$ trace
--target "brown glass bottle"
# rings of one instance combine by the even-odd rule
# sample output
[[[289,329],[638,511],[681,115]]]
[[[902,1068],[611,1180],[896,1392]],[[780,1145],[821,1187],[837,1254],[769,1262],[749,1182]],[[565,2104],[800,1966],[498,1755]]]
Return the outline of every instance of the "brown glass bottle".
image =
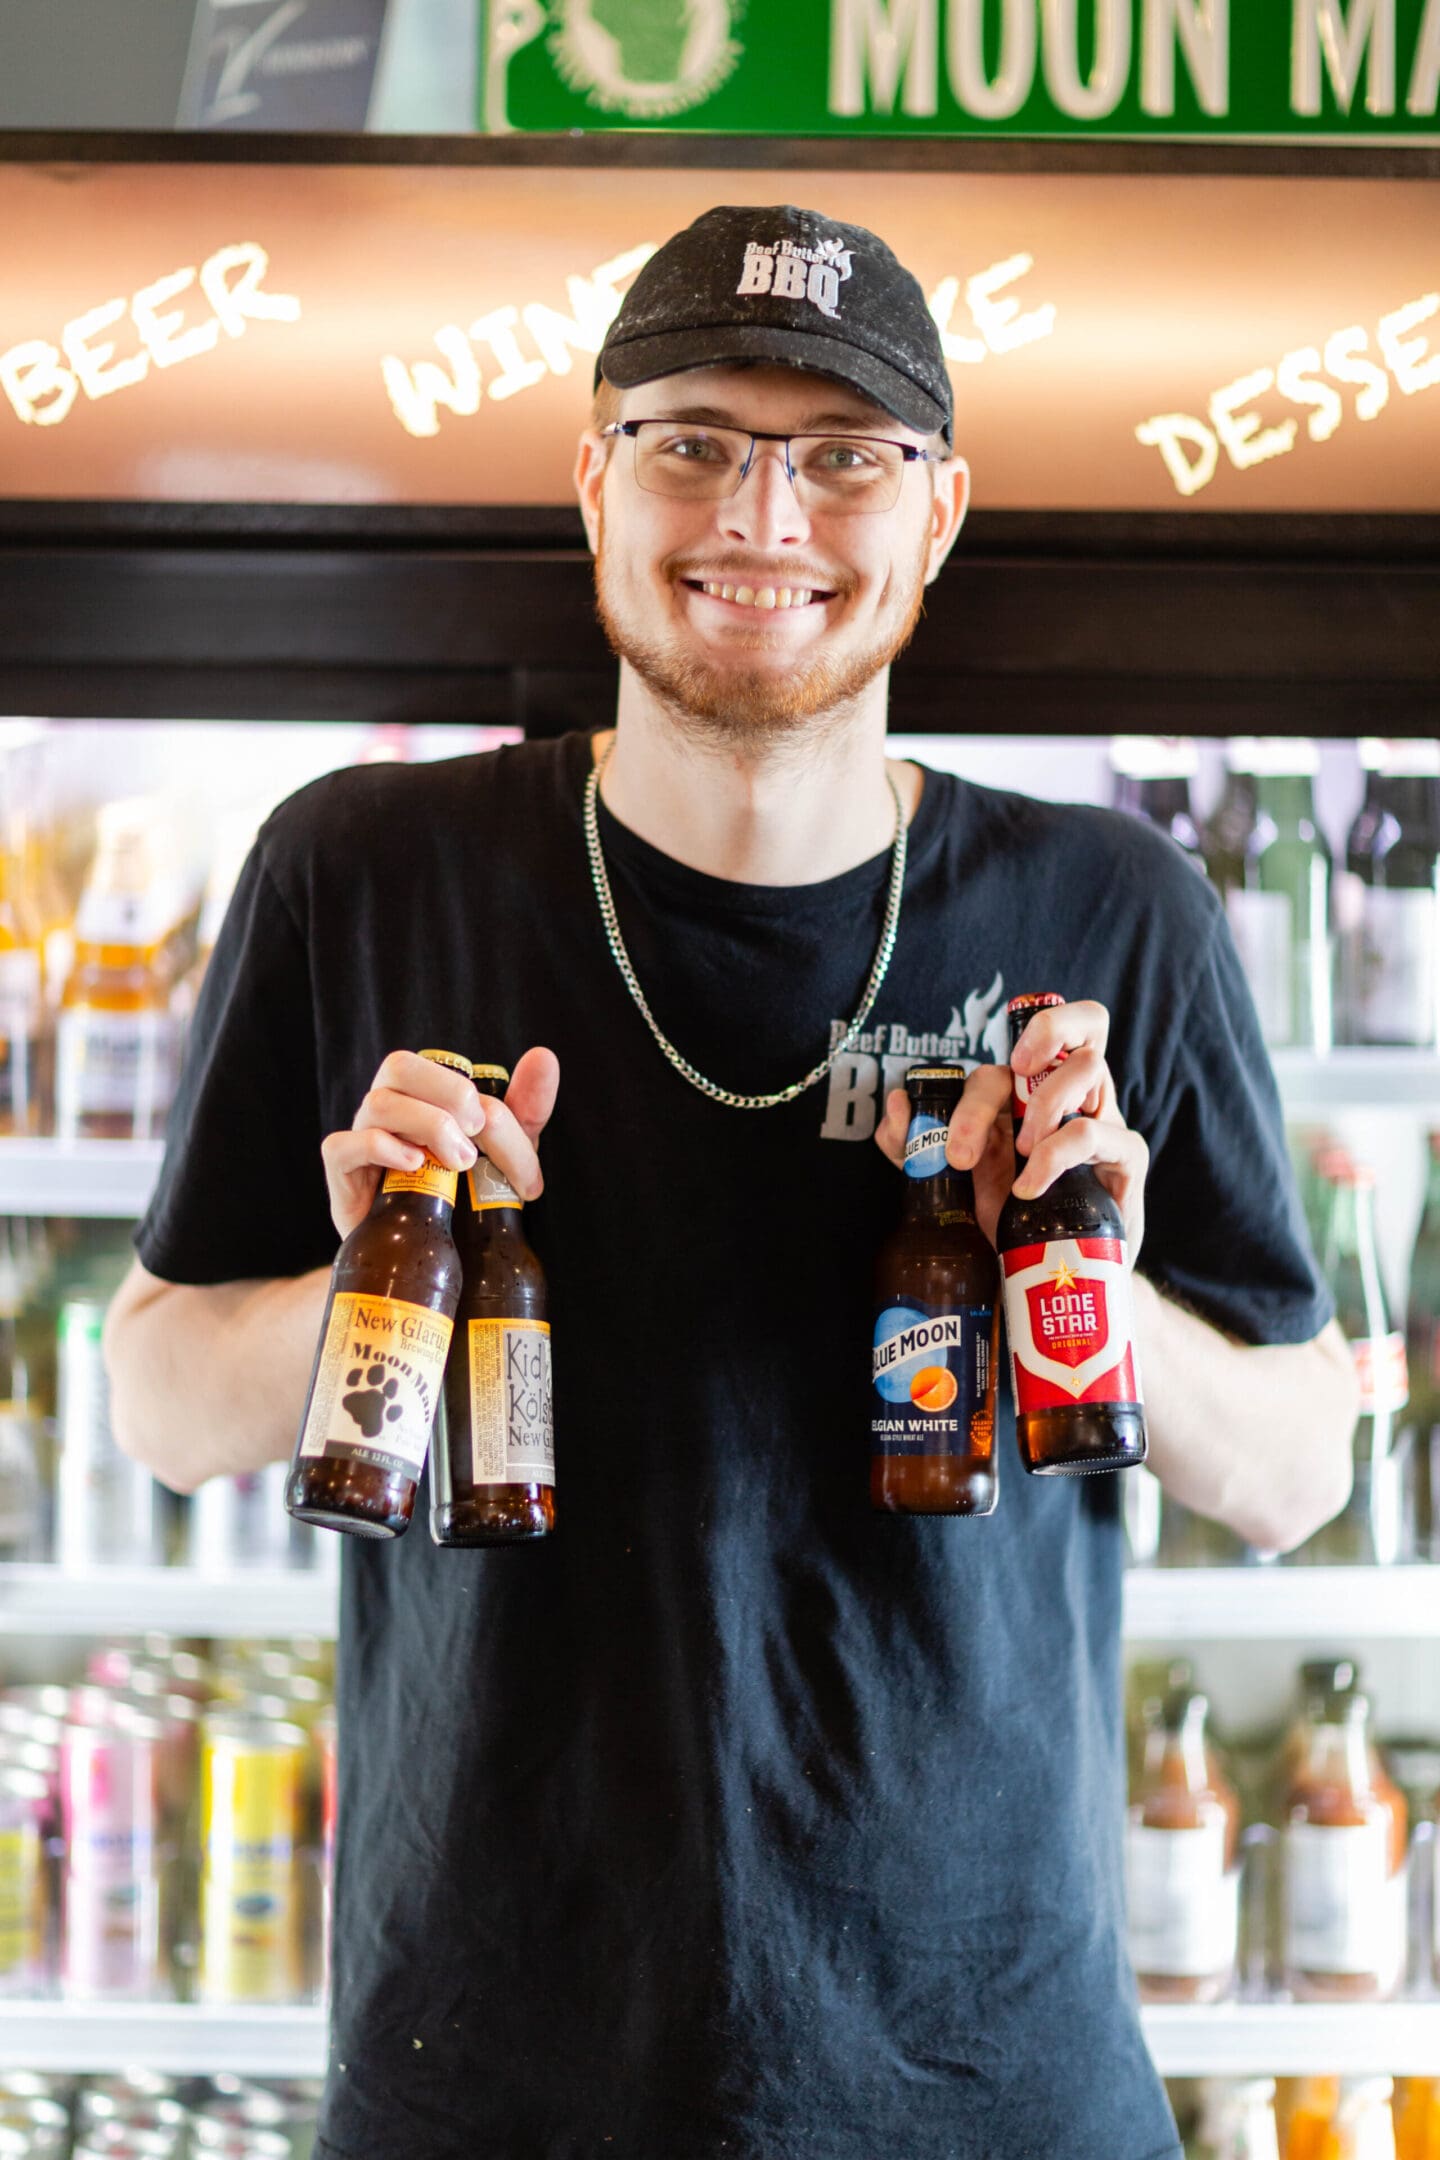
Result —
[[[1235,1791],[1220,1773],[1206,1734],[1207,1698],[1187,1686],[1171,1693],[1148,1733],[1136,1800],[1129,1813],[1127,1860],[1130,1948],[1142,2000],[1212,2002],[1225,1992],[1234,1977],[1238,1934],[1238,1876],[1235,1872],[1241,1808]]]
[[[1042,1196],[1024,1201],[1010,1192],[1001,1211],[997,1229],[1019,1453],[1027,1471],[1036,1474],[1078,1473],[1126,1468],[1145,1461],[1146,1437],[1122,1212],[1093,1169],[1087,1165],[1064,1172]],[[1065,1003],[1050,993],[1016,997],[1009,1006],[1011,1053],[1035,1011]],[[1017,1138],[1027,1102],[1046,1074],[1013,1075],[1012,1110]],[[1017,1154],[1017,1178],[1027,1162]]]
[[[385,1173],[368,1216],[343,1241],[334,1265],[312,1374],[285,1496],[288,1513],[309,1524],[372,1537],[398,1537],[408,1526],[438,1404],[461,1284],[460,1260],[451,1233],[457,1174],[428,1156],[419,1171]],[[424,1051],[420,1055],[470,1076],[469,1060],[450,1052]]]
[[[990,1514],[998,1498],[993,1432],[998,1349],[998,1270],[994,1254],[976,1219],[973,1178],[946,1163],[945,1136],[966,1075],[957,1067],[915,1067],[906,1076],[911,1112],[905,1152],[903,1219],[879,1250],[875,1279],[876,1318],[872,1355],[871,1498],[875,1509],[903,1513]]]
[[[555,1496],[550,1344],[545,1276],[523,1230],[522,1201],[501,1172],[482,1154],[468,1174],[455,1226],[465,1280],[444,1382],[442,1420],[432,1457],[432,1536],[442,1546],[477,1546],[528,1541],[546,1536],[555,1526]],[[503,1097],[510,1076],[504,1067],[478,1064],[471,1069],[480,1094]]]

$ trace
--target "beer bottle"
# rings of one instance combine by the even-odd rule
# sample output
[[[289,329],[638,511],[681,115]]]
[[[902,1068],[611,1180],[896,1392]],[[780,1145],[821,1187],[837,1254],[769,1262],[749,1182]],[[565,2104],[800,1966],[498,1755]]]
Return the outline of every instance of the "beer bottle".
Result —
[[[1411,1540],[1406,1518],[1405,1456],[1399,1444],[1400,1418],[1409,1394],[1405,1335],[1392,1326],[1379,1263],[1373,1212],[1374,1170],[1338,1152],[1325,1160],[1331,1181],[1330,1217],[1322,1248],[1322,1269],[1335,1301],[1337,1321],[1350,1347],[1360,1388],[1359,1413],[1352,1441],[1354,1470],[1351,1496],[1342,1513],[1321,1527],[1300,1551],[1302,1560],[1324,1564],[1390,1564],[1407,1557]]]
[[[407,1529],[434,1422],[461,1284],[460,1261],[450,1232],[458,1174],[428,1156],[418,1171],[386,1171],[368,1215],[344,1240],[334,1264],[317,1352],[285,1496],[286,1508],[299,1521],[370,1537],[397,1537]],[[421,1056],[470,1077],[470,1061],[451,1052],[427,1050]]]
[[[911,1112],[904,1161],[904,1208],[900,1224],[881,1246],[876,1269],[876,1310],[872,1358],[871,1497],[874,1508],[899,1513],[990,1514],[997,1501],[994,1425],[998,1341],[997,1268],[994,1254],[976,1219],[973,1176],[948,1165],[945,1152],[949,1121],[965,1085],[963,1068],[912,1067],[905,1078]]]
[[[1410,1259],[1406,1330],[1410,1401],[1401,1446],[1408,1449],[1415,1500],[1415,1533],[1417,1558],[1440,1559],[1440,1131],[1432,1129],[1427,1136],[1427,1176],[1422,1213]]]
[[[1361,756],[1366,772],[1365,798],[1347,836],[1346,866],[1339,888],[1341,1003],[1346,1040],[1359,1044],[1435,1045],[1440,1009],[1440,743],[1433,738],[1395,739],[1362,739]]]
[[[1124,1225],[1119,1207],[1090,1165],[1067,1171],[1039,1198],[1021,1200],[1012,1190],[1003,1206],[997,1229],[1019,1450],[1026,1469],[1035,1474],[1077,1473],[1129,1467],[1146,1460],[1146,1431],[1136,1349],[1132,1291],[1126,1262]],[[1011,1052],[1035,1012],[1065,1002],[1056,994],[1030,994],[1009,1001]],[[1047,1073],[1012,1076],[1012,1111],[1017,1139],[1027,1102]],[[1026,1160],[1017,1155],[1017,1178]]]
[[[1205,869],[1200,832],[1191,805],[1190,780],[1199,770],[1198,752],[1193,737],[1119,736],[1112,740],[1110,759],[1115,779],[1114,808],[1147,821],[1171,838],[1202,873]]]
[[[467,1197],[455,1219],[464,1280],[452,1349],[445,1370],[440,1432],[432,1457],[432,1536],[441,1545],[472,1546],[533,1540],[547,1535],[555,1525],[555,1491],[550,1344],[545,1275],[524,1234],[521,1199],[496,1166],[481,1154],[467,1175]],[[510,1076],[503,1066],[476,1064],[471,1075],[480,1094],[502,1098]]]

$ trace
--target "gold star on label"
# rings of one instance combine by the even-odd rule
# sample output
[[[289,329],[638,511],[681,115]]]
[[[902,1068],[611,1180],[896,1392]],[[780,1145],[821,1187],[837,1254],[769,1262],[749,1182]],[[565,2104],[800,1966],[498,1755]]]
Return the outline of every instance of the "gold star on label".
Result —
[[[1057,1292],[1076,1289],[1077,1277],[1069,1266],[1062,1262],[1052,1278],[1053,1287]]]

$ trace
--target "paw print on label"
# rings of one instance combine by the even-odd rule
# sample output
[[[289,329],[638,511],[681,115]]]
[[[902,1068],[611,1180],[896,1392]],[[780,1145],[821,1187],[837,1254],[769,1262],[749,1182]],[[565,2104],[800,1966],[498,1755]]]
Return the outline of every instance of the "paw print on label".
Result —
[[[384,1424],[397,1422],[403,1415],[403,1406],[394,1399],[399,1393],[399,1383],[394,1377],[387,1378],[384,1365],[375,1364],[368,1367],[356,1367],[346,1375],[346,1383],[353,1391],[342,1398],[342,1406],[356,1422],[367,1440],[374,1440],[380,1435]]]

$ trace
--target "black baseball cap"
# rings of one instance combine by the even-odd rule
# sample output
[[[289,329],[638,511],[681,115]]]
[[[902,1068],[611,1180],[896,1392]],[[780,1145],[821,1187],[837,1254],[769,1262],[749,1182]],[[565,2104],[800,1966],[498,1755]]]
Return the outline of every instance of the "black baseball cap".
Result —
[[[623,389],[686,370],[730,363],[767,362],[793,366],[843,382],[919,433],[942,432],[948,449],[952,443],[953,398],[940,337],[919,283],[876,234],[806,209],[783,206],[716,206],[664,244],[644,265],[623,299],[598,358],[595,376]]]

